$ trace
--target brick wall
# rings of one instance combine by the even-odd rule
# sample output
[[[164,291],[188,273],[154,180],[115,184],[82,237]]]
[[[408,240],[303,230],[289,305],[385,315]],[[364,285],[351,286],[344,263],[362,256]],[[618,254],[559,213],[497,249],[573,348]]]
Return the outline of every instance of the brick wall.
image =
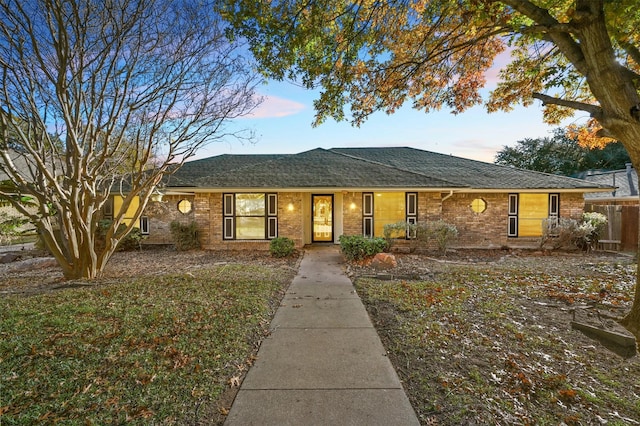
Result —
[[[585,203],[584,199],[583,194],[566,193],[564,194],[560,194],[560,216],[565,218],[580,219],[584,211],[584,207]]]
[[[488,194],[455,194],[442,202],[442,218],[446,221],[455,225],[458,230],[459,238],[451,245],[463,247],[498,247],[507,244],[507,218],[508,194]],[[486,210],[481,213],[475,213],[471,208],[471,202],[477,198],[482,198],[486,203]]]
[[[278,193],[278,236],[292,239],[298,248],[304,247],[304,228],[303,203],[303,198],[302,193],[297,192]]]
[[[482,247],[491,248],[504,246],[515,247],[536,247],[539,238],[507,238],[507,229],[508,193],[499,194],[487,193],[485,194],[455,194],[442,203],[442,218],[457,227],[459,234],[459,238],[453,245],[457,247]],[[581,217],[584,207],[584,200],[582,194],[562,193],[560,197],[560,216],[577,219]],[[471,208],[471,202],[478,197],[485,200],[487,208],[484,213],[474,213]]]
[[[269,250],[269,241],[223,240],[223,193],[213,193],[211,194],[197,194],[195,198],[196,204],[195,219],[198,223],[202,247],[206,249],[245,250]],[[303,218],[301,214],[303,207],[302,193],[278,193],[278,236],[292,238],[298,248],[303,247]],[[294,210],[289,211],[290,203]]]
[[[170,224],[173,220],[185,224],[187,224],[195,220],[196,204],[192,195],[187,196],[165,195],[161,202],[153,201],[149,202],[143,214],[149,218],[149,234],[143,243],[148,244],[172,244],[173,242],[170,231]],[[178,210],[178,202],[184,199],[190,201],[192,205],[192,211],[186,214],[182,213]]]
[[[441,201],[442,197],[440,192],[420,192],[418,195],[418,222],[432,221],[441,219],[442,215],[442,203]]]
[[[362,210],[363,197],[362,192],[348,192],[343,195],[343,235],[361,235],[363,231]]]

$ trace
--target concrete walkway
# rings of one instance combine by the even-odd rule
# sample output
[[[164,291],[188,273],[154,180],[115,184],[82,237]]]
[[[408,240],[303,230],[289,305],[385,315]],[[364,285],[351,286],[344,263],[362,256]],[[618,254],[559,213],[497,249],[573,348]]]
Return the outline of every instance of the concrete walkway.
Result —
[[[261,345],[256,362],[246,375],[226,420],[225,426],[243,425],[420,425],[363,305],[349,279],[343,272],[341,254],[336,246],[311,247],[306,250],[297,275],[290,286],[271,324],[273,332]]]

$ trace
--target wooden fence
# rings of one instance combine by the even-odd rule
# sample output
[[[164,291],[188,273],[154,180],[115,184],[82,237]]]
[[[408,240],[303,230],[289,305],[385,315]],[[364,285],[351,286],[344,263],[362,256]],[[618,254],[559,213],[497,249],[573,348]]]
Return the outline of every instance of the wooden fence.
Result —
[[[629,205],[592,205],[591,210],[604,214],[607,218],[608,222],[600,239],[600,247],[604,249],[609,249],[625,251],[636,251],[638,247],[639,213],[639,206]]]

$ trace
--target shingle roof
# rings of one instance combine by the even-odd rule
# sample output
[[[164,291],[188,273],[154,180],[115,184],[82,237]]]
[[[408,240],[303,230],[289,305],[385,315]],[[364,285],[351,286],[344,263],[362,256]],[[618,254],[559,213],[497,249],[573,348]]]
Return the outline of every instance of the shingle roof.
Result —
[[[584,176],[584,179],[594,184],[607,185],[614,187],[611,192],[602,192],[589,194],[585,197],[589,199],[620,197],[638,197],[638,176],[634,168],[620,170],[596,173]]]
[[[599,189],[605,187],[578,179],[535,172],[497,165],[405,147],[387,148],[353,148],[315,149],[297,154],[277,155],[222,155],[185,163],[166,183],[167,187],[192,187],[206,189],[245,188],[337,188],[344,189],[355,188],[388,189],[392,188],[475,189],[571,189],[580,190]]]
[[[598,186],[583,180],[493,164],[442,154],[405,147],[394,147],[390,148],[334,148],[333,151],[390,165],[403,169],[407,169],[433,176],[445,177],[449,180],[466,187],[480,189],[562,189],[593,188]]]
[[[260,155],[233,155],[226,154],[187,162],[175,173],[168,177],[166,185],[172,187],[193,187],[202,186],[197,182],[200,180],[209,179],[214,176],[223,176],[229,174],[240,174],[245,170],[274,160],[288,157],[290,155],[285,154],[279,155],[268,154]]]

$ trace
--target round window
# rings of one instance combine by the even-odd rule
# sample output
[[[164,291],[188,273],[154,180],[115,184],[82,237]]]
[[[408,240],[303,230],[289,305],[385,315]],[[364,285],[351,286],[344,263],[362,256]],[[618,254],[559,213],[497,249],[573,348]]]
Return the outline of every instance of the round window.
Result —
[[[477,198],[472,201],[471,206],[472,211],[476,213],[482,213],[486,210],[487,206],[487,204],[485,200],[481,198]]]
[[[186,199],[183,199],[178,202],[178,209],[181,213],[186,214],[192,211],[192,205],[190,201]]]

